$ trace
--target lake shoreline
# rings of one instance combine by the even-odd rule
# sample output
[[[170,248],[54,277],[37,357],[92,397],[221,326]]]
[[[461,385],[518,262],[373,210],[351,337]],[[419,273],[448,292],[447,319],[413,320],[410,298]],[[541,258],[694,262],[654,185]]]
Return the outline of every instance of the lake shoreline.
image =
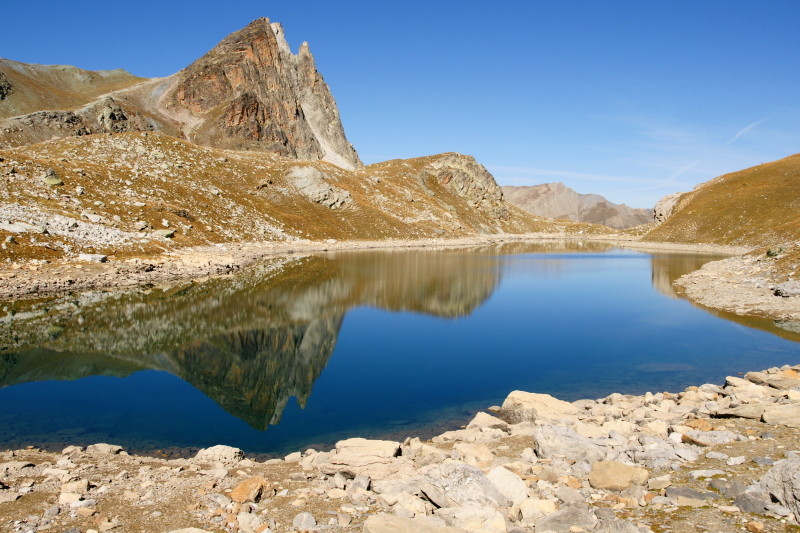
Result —
[[[448,249],[531,241],[581,241],[604,242],[621,247],[643,251],[689,252],[734,255],[746,252],[745,248],[724,246],[641,242],[637,239],[617,235],[580,237],[554,234],[502,234],[453,239],[396,240],[378,241],[302,241],[290,243],[263,242],[259,243],[233,243],[181,249],[153,257],[116,260],[112,257],[101,261],[82,261],[74,258],[52,263],[13,264],[0,266],[0,301],[48,298],[71,292],[120,289],[152,284],[173,283],[231,274],[263,259],[306,255],[324,252],[372,250],[431,249]]]
[[[677,532],[701,522],[708,530],[784,531],[800,517],[800,475],[800,450],[800,364],[726,378],[724,385],[706,384],[675,392],[625,396],[616,393],[596,400],[561,401],[548,395],[512,392],[501,406],[482,411],[463,429],[446,432],[427,441],[411,438],[398,442],[352,438],[338,442],[334,450],[294,452],[282,459],[259,461],[223,444],[199,451],[194,458],[171,459],[129,455],[116,445],[68,446],[60,453],[29,448],[0,452],[0,523],[11,531],[73,527],[77,531],[177,531],[194,526],[193,533],[289,531],[377,532],[388,531],[449,532],[574,531],[576,524],[585,530],[653,532],[667,525]]]

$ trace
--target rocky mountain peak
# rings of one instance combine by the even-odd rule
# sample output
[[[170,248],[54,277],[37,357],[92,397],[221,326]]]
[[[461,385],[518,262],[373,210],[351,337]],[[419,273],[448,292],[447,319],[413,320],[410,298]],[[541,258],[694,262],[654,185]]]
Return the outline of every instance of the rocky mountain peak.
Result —
[[[187,137],[194,142],[226,148],[263,150],[301,159],[324,160],[345,168],[353,168],[362,165],[355,151],[346,139],[335,102],[326,83],[317,69],[307,43],[302,44],[297,54],[292,53],[280,24],[272,23],[266,18],[260,18],[222,40],[217,46],[175,76],[175,80],[160,102],[175,115],[182,116],[184,110],[191,114],[184,129]]]
[[[198,144],[219,148],[270,152],[297,159],[326,161],[346,169],[363,166],[356,152],[345,136],[335,101],[316,65],[307,43],[303,43],[296,55],[292,53],[281,25],[260,17],[228,36],[192,64],[168,78],[144,80],[121,71],[89,72],[74,67],[31,65],[0,60],[0,145],[16,146],[34,143],[53,138],[93,133],[154,130],[184,138]]]

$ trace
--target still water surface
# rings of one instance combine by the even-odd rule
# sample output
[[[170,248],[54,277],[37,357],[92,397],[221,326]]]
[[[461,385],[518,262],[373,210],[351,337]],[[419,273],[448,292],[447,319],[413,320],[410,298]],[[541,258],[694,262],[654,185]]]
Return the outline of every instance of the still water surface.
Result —
[[[57,446],[66,443],[112,442],[133,450],[202,447],[224,442],[252,453],[283,453],[312,446],[324,448],[347,436],[402,438],[409,435],[429,435],[464,424],[475,411],[500,402],[513,389],[549,393],[566,400],[602,397],[613,392],[678,391],[689,385],[722,381],[726,375],[800,361],[800,336],[778,328],[769,321],[714,314],[676,296],[671,281],[717,257],[692,254],[647,254],[599,244],[528,243],[499,245],[468,250],[343,252],[268,261],[237,276],[170,288],[80,295],[35,305],[18,305],[0,321],[0,447]]]

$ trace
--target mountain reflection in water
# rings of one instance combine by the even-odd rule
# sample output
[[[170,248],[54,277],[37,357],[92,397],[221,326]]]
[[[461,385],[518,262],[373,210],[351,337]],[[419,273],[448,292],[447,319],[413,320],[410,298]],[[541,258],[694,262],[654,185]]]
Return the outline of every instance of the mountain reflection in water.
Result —
[[[163,370],[188,382],[228,412],[259,431],[279,422],[291,396],[303,408],[335,349],[346,313],[362,307],[448,318],[467,317],[488,301],[506,276],[517,270],[530,274],[559,277],[561,272],[574,268],[576,259],[606,257],[617,252],[605,243],[547,242],[539,243],[507,243],[466,250],[437,250],[340,252],[269,260],[233,276],[169,287],[141,290],[85,293],[32,304],[11,304],[12,313],[0,318],[0,387],[50,380],[75,380],[89,376],[127,376],[140,370]],[[693,271],[715,257],[689,254],[646,255],[619,251],[620,257],[651,262],[653,287],[664,296],[677,297],[671,283],[681,275]],[[747,325],[778,332],[768,321]],[[665,370],[650,363],[639,370],[650,372]]]

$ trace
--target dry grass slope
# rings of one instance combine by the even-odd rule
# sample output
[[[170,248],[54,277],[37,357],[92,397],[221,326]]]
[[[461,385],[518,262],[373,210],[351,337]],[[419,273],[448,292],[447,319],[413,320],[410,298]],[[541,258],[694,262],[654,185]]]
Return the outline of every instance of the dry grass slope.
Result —
[[[484,234],[545,232],[569,234],[603,233],[607,228],[585,224],[556,222],[530,215],[502,201],[477,205],[436,178],[444,161],[475,161],[452,153],[405,161],[397,160],[349,171],[324,162],[300,161],[263,153],[212,149],[156,133],[123,133],[64,138],[0,152],[0,223],[24,222],[47,227],[47,231],[14,232],[0,229],[0,241],[13,236],[14,243],[5,243],[0,251],[0,262],[39,259],[54,260],[82,253],[100,253],[113,257],[147,256],[171,249],[225,242],[290,242],[300,240],[371,240],[460,237]],[[298,169],[318,171],[327,186],[350,193],[348,203],[333,209],[303,194],[290,174]],[[63,183],[50,186],[44,181],[49,168]],[[157,229],[176,230],[172,239],[157,235]],[[505,216],[498,218],[496,209],[504,210]],[[105,244],[94,237],[107,236]]]
[[[774,162],[767,163],[718,177],[681,196],[669,218],[644,236],[644,240],[660,242],[710,243],[727,245],[784,247],[800,238],[800,153]]]

